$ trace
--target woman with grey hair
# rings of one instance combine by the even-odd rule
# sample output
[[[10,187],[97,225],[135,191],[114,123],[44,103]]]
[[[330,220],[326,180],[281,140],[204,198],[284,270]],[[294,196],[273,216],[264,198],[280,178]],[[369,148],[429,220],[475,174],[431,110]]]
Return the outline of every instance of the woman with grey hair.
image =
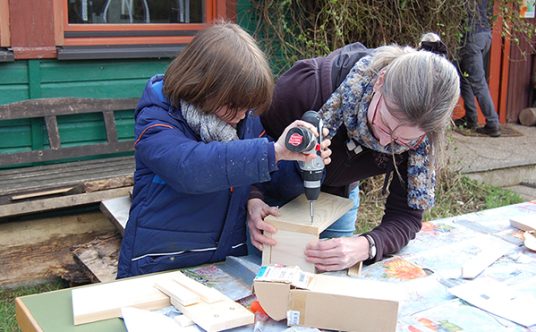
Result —
[[[305,252],[306,259],[316,265],[317,269],[327,271],[348,268],[361,261],[371,264],[397,252],[409,242],[421,228],[423,212],[434,205],[435,170],[441,163],[446,129],[459,96],[459,77],[455,67],[443,56],[446,49],[437,35],[426,34],[418,49],[393,45],[369,49],[358,43],[348,45],[331,53],[327,56],[299,61],[277,81],[271,108],[260,116],[268,135],[279,137],[286,125],[299,118],[308,110],[318,110],[330,132],[332,154],[331,163],[327,166],[322,191],[354,199],[355,209],[331,226],[320,236],[332,239],[310,243]],[[365,234],[354,234],[359,201],[357,181],[385,173],[383,191],[388,192],[384,215],[378,227]],[[277,212],[263,201],[263,191],[251,192],[248,204],[248,225],[252,244],[261,250],[263,244],[277,245],[272,238],[264,236],[262,232],[276,232],[275,228],[263,221],[265,216]],[[291,199],[273,192],[268,194],[282,200]]]

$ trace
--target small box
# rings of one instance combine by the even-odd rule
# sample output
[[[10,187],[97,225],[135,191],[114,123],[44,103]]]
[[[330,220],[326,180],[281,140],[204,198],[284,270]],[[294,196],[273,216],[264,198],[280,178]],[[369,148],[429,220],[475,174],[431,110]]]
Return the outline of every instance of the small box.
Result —
[[[396,285],[384,282],[304,272],[296,267],[262,266],[254,281],[254,291],[261,306],[270,317],[275,320],[281,320],[286,318],[289,326],[295,325],[334,330],[369,332],[387,332],[396,330],[398,312],[400,297],[400,290]]]

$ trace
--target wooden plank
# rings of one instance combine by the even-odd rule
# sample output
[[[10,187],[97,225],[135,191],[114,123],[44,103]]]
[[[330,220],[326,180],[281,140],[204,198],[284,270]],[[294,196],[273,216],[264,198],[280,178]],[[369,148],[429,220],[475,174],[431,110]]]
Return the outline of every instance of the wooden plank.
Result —
[[[315,273],[315,265],[306,261],[304,253],[306,247],[309,242],[316,240],[318,240],[318,235],[284,230],[279,230],[271,236],[277,241],[277,245],[272,246],[269,264],[282,264],[288,266],[298,266],[305,272]]]
[[[0,120],[6,120],[26,118],[35,118],[53,115],[68,115],[88,113],[96,113],[104,111],[109,111],[132,110],[136,108],[138,98],[127,98],[123,99],[117,98],[108,98],[104,99],[90,98],[37,98],[8,104],[0,105]]]
[[[321,192],[319,198],[314,203],[314,221],[311,225],[310,216],[309,202],[304,195],[301,195],[279,209],[280,216],[269,216],[264,220],[279,229],[284,229],[290,231],[313,234],[318,235],[349,210],[353,204],[351,200],[337,196]]]
[[[175,306],[185,315],[202,328],[209,332],[225,330],[254,323],[254,317],[253,313],[216,290],[201,284],[187,277],[180,272],[171,279],[157,282],[156,286],[171,298],[171,303]],[[185,289],[189,289],[190,293],[185,293]]]
[[[57,120],[55,116],[45,116],[45,122],[48,134],[49,143],[52,150],[57,150],[60,148],[61,144],[58,127]]]
[[[15,300],[15,306],[16,316],[17,322],[21,331],[26,332],[43,332],[39,325],[35,320],[29,310],[21,299],[17,297]]]
[[[82,146],[65,147],[58,150],[36,150],[2,155],[0,159],[0,166],[15,165],[15,164],[41,162],[95,155],[103,155],[123,152],[134,151],[133,141],[120,141],[122,142],[110,143],[105,143]]]
[[[254,314],[239,304],[229,299],[224,300],[214,303],[200,303],[189,306],[183,306],[177,301],[172,298],[171,303],[203,329],[208,332],[213,332],[231,329],[242,326],[249,325],[254,323]]]
[[[221,293],[213,288],[208,287],[197,282],[181,273],[174,276],[173,280],[177,282],[183,286],[189,289],[193,292],[199,295],[202,300],[207,303],[214,303],[222,300],[226,297]]]
[[[15,195],[11,197],[12,202],[13,201],[18,200],[22,200],[32,198],[52,195],[63,194],[73,189],[73,187],[63,187],[65,188],[60,188],[43,191],[38,192],[34,192],[20,195]]]
[[[5,186],[4,190],[0,191],[1,195],[12,194],[19,194],[42,190],[53,189],[62,187],[82,185],[84,193],[88,188],[83,184],[88,182],[118,178],[120,182],[128,183],[131,179],[134,169],[130,168],[116,169],[106,169],[102,170],[96,169],[87,169],[85,173],[82,171],[72,172],[66,167],[64,174],[59,173],[54,176],[51,174],[50,176],[46,175],[42,177],[22,178],[17,182],[10,180],[4,181],[0,180],[0,185]]]
[[[23,177],[26,176],[30,177],[35,176],[40,176],[59,171],[62,171],[65,167],[65,163],[54,164],[37,166],[20,168],[5,169],[0,171],[0,179],[6,178],[10,178],[13,176],[19,176]],[[77,170],[98,167],[104,167],[107,165],[120,166],[118,165],[130,164],[134,165],[134,156],[124,156],[122,157],[113,157],[80,161],[75,161],[69,162],[69,170]]]
[[[361,273],[363,266],[363,262],[361,261],[352,266],[353,267],[348,268],[347,275],[350,277],[359,277]]]
[[[84,189],[84,192],[92,192],[122,187],[133,186],[134,182],[133,181],[133,176],[132,174],[128,176],[117,177],[105,179],[89,181],[84,182],[82,185]]]
[[[108,142],[117,142],[117,130],[116,128],[114,115],[113,111],[104,111],[103,114],[106,132]]]
[[[89,278],[94,282],[110,282],[116,280],[119,253],[121,238],[116,232],[105,236],[98,237],[87,243],[76,245],[72,250],[75,259],[84,270]]]
[[[100,207],[101,212],[113,223],[123,237],[124,232],[129,215],[131,203],[131,199],[129,195],[127,196],[120,197],[104,200],[101,202]]]
[[[175,271],[161,274],[151,275],[125,279],[119,281],[72,289],[72,295],[73,317],[74,325],[78,325],[113,318],[120,317],[121,313],[121,308],[129,306],[147,310],[163,308],[170,305],[170,298],[154,287],[158,281],[171,278],[179,272]]]
[[[83,181],[80,177],[70,177],[66,179],[58,179],[56,183],[51,179],[47,181],[43,180],[37,180],[33,183],[26,183],[26,185],[20,185],[13,188],[5,188],[9,193],[6,195],[0,195],[0,201],[4,202],[10,202],[12,195],[21,195],[30,194],[42,191],[51,190],[68,187],[73,188],[69,191],[65,192],[65,195],[76,194],[80,194],[86,191]],[[126,184],[124,186],[132,185],[131,174],[124,174],[125,172],[121,171],[117,171],[105,175],[93,174],[92,176],[97,181],[101,180],[106,177],[111,177],[118,180],[114,182]],[[7,197],[7,200],[2,198]],[[114,189],[112,187],[108,189]],[[0,185],[2,185],[1,181]]]
[[[164,293],[168,295],[172,294],[174,299],[179,302],[183,306],[187,306],[201,302],[201,299],[199,295],[187,288],[183,286],[179,283],[171,279],[169,280],[162,280],[155,284],[155,287]]]
[[[52,210],[60,208],[88,204],[98,202],[106,199],[123,196],[128,194],[130,187],[126,187],[124,188],[120,188],[96,192],[60,197],[49,198],[27,202],[23,202],[5,205],[0,206],[0,218],[2,217],[25,214],[40,211]]]
[[[133,164],[115,165],[91,165],[83,169],[71,169],[69,164],[61,164],[64,166],[48,173],[40,174],[24,174],[27,169],[19,169],[20,174],[7,177],[0,173],[0,184],[9,188],[4,188],[0,189],[0,194],[6,194],[13,188],[29,188],[33,187],[41,189],[41,185],[52,182],[57,185],[53,187],[60,187],[59,183],[68,184],[76,184],[94,180],[111,178],[120,175],[132,175],[135,169]]]

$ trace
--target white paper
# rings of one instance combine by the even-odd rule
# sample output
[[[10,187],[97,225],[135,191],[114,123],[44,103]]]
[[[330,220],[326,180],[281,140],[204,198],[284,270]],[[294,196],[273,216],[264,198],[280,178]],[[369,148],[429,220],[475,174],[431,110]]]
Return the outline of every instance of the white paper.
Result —
[[[128,332],[152,332],[156,331],[160,332],[199,331],[199,328],[195,325],[187,327],[182,327],[173,319],[159,312],[155,312],[131,307],[123,307],[121,310],[124,323]]]
[[[479,308],[527,327],[536,325],[536,316],[534,313],[536,306],[536,297],[534,292],[528,292],[525,290],[536,287],[536,281],[530,281],[534,285],[522,285],[518,288],[514,286],[505,284],[489,278],[481,278],[449,289],[449,292]],[[530,286],[530,288],[525,287]]]

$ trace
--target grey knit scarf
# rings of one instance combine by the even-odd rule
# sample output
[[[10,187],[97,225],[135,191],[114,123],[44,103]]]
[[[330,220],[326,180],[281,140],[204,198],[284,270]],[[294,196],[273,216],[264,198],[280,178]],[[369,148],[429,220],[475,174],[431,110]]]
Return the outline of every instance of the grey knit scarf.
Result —
[[[202,141],[206,143],[217,141],[223,142],[227,141],[238,140],[238,137],[236,129],[213,114],[208,114],[201,111],[195,107],[183,101],[180,102],[182,114],[188,125],[200,136]]]

